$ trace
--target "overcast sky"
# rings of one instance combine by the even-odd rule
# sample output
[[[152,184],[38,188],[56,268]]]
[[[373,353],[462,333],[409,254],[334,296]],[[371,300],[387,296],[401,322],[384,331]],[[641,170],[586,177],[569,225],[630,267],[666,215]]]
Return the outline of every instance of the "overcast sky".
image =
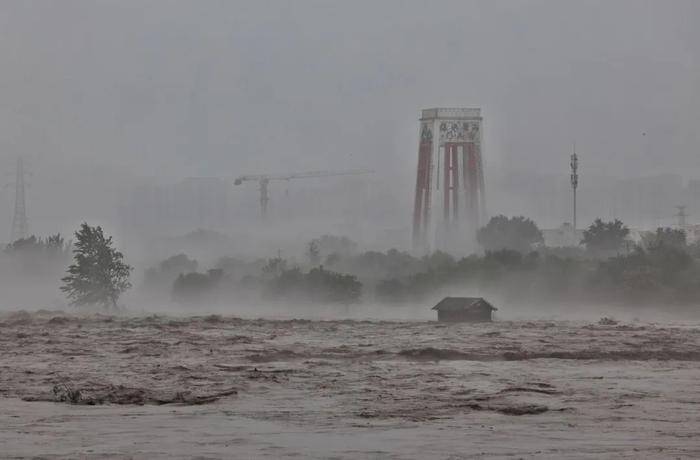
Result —
[[[32,205],[35,222],[82,189],[96,200],[110,193],[109,183],[132,178],[172,181],[179,177],[203,175],[235,176],[244,173],[372,167],[412,195],[420,109],[437,106],[474,106],[483,108],[487,175],[501,170],[565,172],[574,140],[581,157],[581,172],[620,177],[669,172],[700,179],[700,2],[694,0],[506,1],[312,1],[308,0],[262,1],[1,0],[0,9],[0,164],[6,172],[17,154],[28,155],[33,172]],[[2,225],[9,228],[8,190],[4,191]]]

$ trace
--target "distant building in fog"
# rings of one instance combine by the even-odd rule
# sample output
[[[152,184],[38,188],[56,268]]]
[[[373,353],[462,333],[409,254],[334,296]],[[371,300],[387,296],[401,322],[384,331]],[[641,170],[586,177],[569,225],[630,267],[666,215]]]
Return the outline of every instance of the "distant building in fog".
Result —
[[[688,182],[686,189],[686,194],[684,202],[682,204],[688,205],[688,214],[691,219],[694,217],[696,221],[700,218],[700,180],[696,179]]]
[[[695,224],[693,225],[689,225],[684,229],[686,233],[686,237],[687,243],[692,244],[700,242],[700,224]]]
[[[479,297],[446,297],[431,309],[437,311],[438,317],[438,321],[443,322],[488,322],[492,321],[492,313],[498,309],[483,298]]]
[[[579,246],[582,239],[584,230],[580,229],[574,230],[572,224],[567,222],[555,229],[541,229],[544,241],[544,245],[548,247],[566,247]]]

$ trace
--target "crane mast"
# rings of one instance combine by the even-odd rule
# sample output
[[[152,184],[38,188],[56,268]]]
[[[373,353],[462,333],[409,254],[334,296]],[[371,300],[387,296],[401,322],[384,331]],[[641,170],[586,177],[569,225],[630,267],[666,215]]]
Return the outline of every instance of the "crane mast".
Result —
[[[331,171],[315,171],[295,173],[279,174],[268,174],[248,175],[240,176],[234,180],[234,185],[240,185],[245,182],[250,181],[257,181],[259,185],[260,198],[259,199],[261,211],[261,216],[264,220],[267,215],[267,211],[269,200],[269,185],[270,181],[276,181],[312,178],[318,178],[334,176],[359,175],[374,173],[372,170],[358,169],[353,170]]]

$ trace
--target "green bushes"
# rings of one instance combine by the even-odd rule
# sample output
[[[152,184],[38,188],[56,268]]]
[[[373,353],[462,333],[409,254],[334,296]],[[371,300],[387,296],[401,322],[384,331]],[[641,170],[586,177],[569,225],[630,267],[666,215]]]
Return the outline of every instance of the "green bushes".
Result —
[[[211,302],[228,303],[244,295],[248,297],[252,290],[257,291],[260,297],[267,300],[283,300],[288,302],[311,303],[334,303],[347,304],[359,302],[362,292],[362,285],[355,276],[333,272],[320,267],[304,273],[299,267],[287,268],[287,262],[281,258],[270,259],[258,276],[246,276],[239,280],[225,274],[222,269],[213,269],[205,273],[193,272],[179,275],[172,286],[172,299],[178,303],[191,305]]]
[[[638,246],[626,239],[628,231],[621,221],[605,222],[597,220],[588,228],[584,241],[588,247],[548,248],[540,245],[533,250],[521,251],[511,248],[488,250],[482,255],[475,254],[458,259],[447,253],[437,251],[421,258],[399,250],[357,252],[348,239],[325,237],[314,241],[314,251],[304,253],[309,262],[298,266],[279,256],[265,260],[248,261],[223,257],[216,267],[224,267],[223,274],[215,272],[184,274],[178,278],[173,289],[173,298],[191,300],[216,293],[229,301],[232,296],[291,302],[351,304],[363,300],[394,304],[423,303],[446,291],[498,293],[505,301],[549,303],[604,303],[617,302],[640,303],[700,303],[700,253],[695,246],[687,246],[683,232],[664,228],[648,234]],[[333,271],[315,265],[325,255],[321,247],[337,249],[332,253]],[[504,218],[508,227],[531,228],[530,221],[524,218],[510,219]],[[164,266],[182,268],[193,262],[181,255],[168,261]],[[529,232],[532,241],[521,246],[530,248],[537,239],[538,231]]]
[[[355,276],[329,271],[321,267],[312,269],[308,273],[304,273],[298,268],[283,271],[269,282],[266,288],[266,292],[269,297],[315,303],[336,303],[347,304],[359,302],[362,291],[362,285]]]
[[[427,267],[422,271],[402,278],[396,277],[378,281],[375,291],[377,300],[396,303],[409,300],[422,301],[447,287],[468,290],[485,290],[499,293],[506,299],[543,302],[574,302],[700,303],[700,264],[685,250],[671,245],[658,245],[648,250],[637,247],[629,254],[613,256],[607,259],[567,258],[533,252],[525,255],[509,250],[487,252],[483,257],[471,256],[457,261],[453,264],[443,264],[437,267]]]

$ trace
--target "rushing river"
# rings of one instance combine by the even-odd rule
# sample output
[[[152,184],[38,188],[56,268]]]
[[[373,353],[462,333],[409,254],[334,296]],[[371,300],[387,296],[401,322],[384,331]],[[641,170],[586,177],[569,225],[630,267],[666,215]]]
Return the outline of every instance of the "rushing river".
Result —
[[[181,317],[149,316],[132,317],[76,316],[49,311],[33,313],[19,312],[0,315],[0,458],[354,458],[400,459],[517,458],[700,458],[700,323],[620,323],[528,321],[446,325],[434,322],[251,320],[222,316]]]

